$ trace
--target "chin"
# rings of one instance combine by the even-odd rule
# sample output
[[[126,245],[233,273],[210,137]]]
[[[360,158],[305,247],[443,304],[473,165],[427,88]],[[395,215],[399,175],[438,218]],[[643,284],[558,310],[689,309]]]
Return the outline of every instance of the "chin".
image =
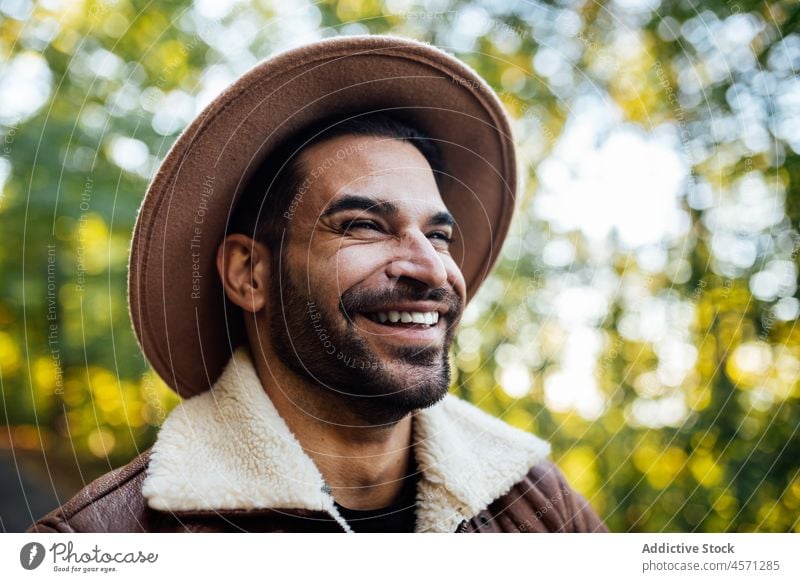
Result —
[[[427,362],[423,364],[388,358],[379,359],[374,369],[355,371],[347,385],[339,384],[339,389],[335,391],[344,399],[344,404],[369,424],[376,425],[390,424],[399,421],[413,411],[431,407],[443,399],[448,392],[451,378],[448,359],[441,355],[441,350],[436,350],[437,354],[418,354],[417,358],[424,358]],[[429,361],[432,356],[436,357],[433,361]]]
[[[385,394],[377,397],[366,397],[354,395],[345,396],[346,405],[367,424],[371,426],[379,426],[396,423],[415,411],[433,406],[442,400],[448,392],[448,387],[440,385],[427,385],[408,388],[389,394]]]
[[[423,366],[399,362],[394,369],[383,375],[384,382],[370,397],[358,399],[360,406],[370,412],[369,416],[374,419],[383,417],[386,422],[390,417],[399,420],[414,411],[433,406],[444,398],[450,386],[450,369],[446,360],[440,364]]]

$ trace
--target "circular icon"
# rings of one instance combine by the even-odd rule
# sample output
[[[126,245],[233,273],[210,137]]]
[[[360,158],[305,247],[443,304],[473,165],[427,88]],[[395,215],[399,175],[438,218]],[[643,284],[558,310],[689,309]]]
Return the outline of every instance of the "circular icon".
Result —
[[[37,542],[31,542],[24,545],[20,552],[20,562],[23,568],[27,570],[32,570],[38,567],[43,561],[45,557],[45,549],[43,545]]]

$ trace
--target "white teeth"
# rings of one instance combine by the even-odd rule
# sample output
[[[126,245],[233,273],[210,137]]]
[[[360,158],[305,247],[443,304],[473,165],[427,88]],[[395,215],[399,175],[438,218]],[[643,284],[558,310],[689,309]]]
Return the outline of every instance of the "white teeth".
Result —
[[[388,322],[393,323],[397,322],[433,325],[437,323],[439,318],[439,313],[435,311],[431,312],[411,312],[389,311],[387,312],[378,312],[371,314],[372,319],[384,323]]]

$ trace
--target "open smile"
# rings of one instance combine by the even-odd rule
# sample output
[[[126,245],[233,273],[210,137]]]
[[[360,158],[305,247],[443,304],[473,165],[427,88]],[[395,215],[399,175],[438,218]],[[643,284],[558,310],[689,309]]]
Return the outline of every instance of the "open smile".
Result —
[[[359,323],[366,330],[391,343],[411,344],[429,343],[440,339],[444,336],[446,320],[443,316],[444,311],[440,312],[435,305],[409,305],[407,306],[389,306],[388,308],[374,311],[358,313]]]
[[[436,324],[439,319],[439,313],[436,311],[421,312],[417,311],[402,311],[390,310],[364,314],[375,322],[391,326],[396,325],[404,326],[410,324],[422,324],[430,326]]]

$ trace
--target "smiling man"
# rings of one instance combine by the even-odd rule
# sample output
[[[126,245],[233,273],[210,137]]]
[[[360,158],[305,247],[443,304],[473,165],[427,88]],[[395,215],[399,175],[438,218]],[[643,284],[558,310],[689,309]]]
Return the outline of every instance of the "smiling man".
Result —
[[[33,531],[200,531],[495,532],[605,531],[605,525],[546,458],[550,447],[535,436],[513,428],[450,394],[449,352],[463,311],[496,259],[512,215],[516,185],[513,143],[500,102],[475,72],[442,51],[414,41],[388,37],[351,37],[322,41],[266,60],[221,95],[179,138],[150,187],[139,215],[131,251],[130,310],[142,349],[163,380],[187,399],[168,416],[153,447],[129,464],[99,479],[32,527]]]

